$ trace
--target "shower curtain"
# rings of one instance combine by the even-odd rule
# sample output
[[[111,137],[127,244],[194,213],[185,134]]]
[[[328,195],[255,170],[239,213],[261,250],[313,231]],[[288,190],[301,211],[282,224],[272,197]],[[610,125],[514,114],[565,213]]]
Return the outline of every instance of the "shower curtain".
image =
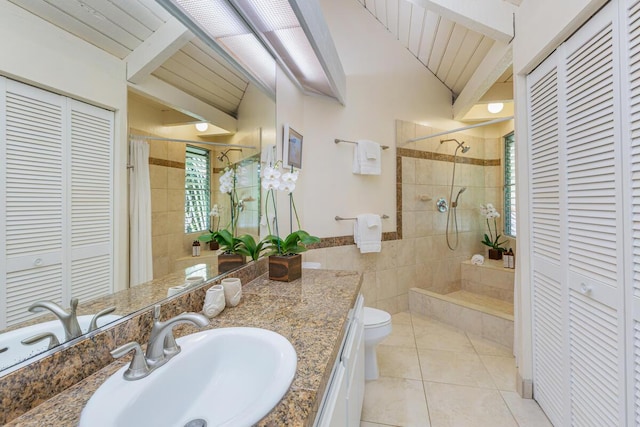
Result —
[[[153,279],[153,271],[151,229],[151,194],[149,170],[149,144],[141,140],[132,140],[129,144],[130,175],[129,183],[130,187],[129,196],[130,250],[130,286],[134,286]]]

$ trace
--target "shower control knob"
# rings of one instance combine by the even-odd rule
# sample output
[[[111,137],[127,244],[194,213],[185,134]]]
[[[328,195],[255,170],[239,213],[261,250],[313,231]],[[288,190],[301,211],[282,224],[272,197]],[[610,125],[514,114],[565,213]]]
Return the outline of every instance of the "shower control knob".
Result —
[[[436,204],[438,211],[442,213],[446,212],[448,210],[448,206],[447,202],[445,198],[439,198]]]

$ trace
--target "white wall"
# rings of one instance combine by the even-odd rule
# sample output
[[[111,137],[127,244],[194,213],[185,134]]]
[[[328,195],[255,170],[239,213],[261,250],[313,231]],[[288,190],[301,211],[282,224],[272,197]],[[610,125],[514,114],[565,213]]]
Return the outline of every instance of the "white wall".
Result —
[[[513,56],[514,74],[518,74],[531,72],[538,64],[575,31],[608,0],[524,0],[518,9],[516,15],[516,36],[513,43]]]
[[[0,68],[0,74],[39,87],[115,111],[114,186],[115,199],[114,204],[115,260],[114,283],[117,289],[126,287],[128,271],[127,176],[126,162],[127,150],[126,118],[127,104],[126,81],[126,67],[122,61],[46,22],[5,0],[0,0]]]
[[[370,212],[390,215],[383,223],[383,231],[395,231],[396,209],[395,119],[402,119],[417,122],[451,119],[451,92],[414,57],[364,8],[357,1],[322,0],[321,5],[347,77],[346,106],[328,98],[307,96],[301,98],[299,91],[283,78],[278,79],[278,127],[287,122],[304,135],[302,177],[296,193],[296,200],[303,216],[303,228],[320,237],[351,235],[353,224],[349,222],[335,222],[334,215],[349,216]],[[392,148],[382,153],[382,176],[360,176],[351,173],[353,144],[334,144],[334,138],[350,140],[370,139]]]

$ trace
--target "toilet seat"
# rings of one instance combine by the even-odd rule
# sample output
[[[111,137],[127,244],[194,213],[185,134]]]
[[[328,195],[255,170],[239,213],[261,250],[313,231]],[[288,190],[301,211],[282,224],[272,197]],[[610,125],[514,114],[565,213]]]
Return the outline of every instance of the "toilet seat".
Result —
[[[377,309],[369,307],[364,307],[364,325],[365,329],[382,327],[387,325],[391,323],[391,315],[384,311]]]

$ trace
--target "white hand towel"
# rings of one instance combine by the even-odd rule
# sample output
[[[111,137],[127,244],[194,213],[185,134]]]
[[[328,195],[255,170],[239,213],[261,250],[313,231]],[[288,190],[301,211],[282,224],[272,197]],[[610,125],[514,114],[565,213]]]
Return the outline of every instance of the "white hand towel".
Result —
[[[484,262],[484,256],[483,256],[479,254],[474,254],[471,259],[472,264],[477,265],[482,265]]]
[[[204,304],[203,307],[203,312],[207,317],[212,318],[218,315],[224,310],[225,306],[225,297],[224,290],[222,285],[215,285],[210,288],[206,291]]]
[[[375,142],[367,140],[358,140],[354,148],[353,163],[352,171],[354,174],[371,175],[381,175],[381,146]]]
[[[357,216],[354,226],[354,240],[361,253],[380,252],[381,250],[382,227],[381,216],[374,214],[362,214]]]

